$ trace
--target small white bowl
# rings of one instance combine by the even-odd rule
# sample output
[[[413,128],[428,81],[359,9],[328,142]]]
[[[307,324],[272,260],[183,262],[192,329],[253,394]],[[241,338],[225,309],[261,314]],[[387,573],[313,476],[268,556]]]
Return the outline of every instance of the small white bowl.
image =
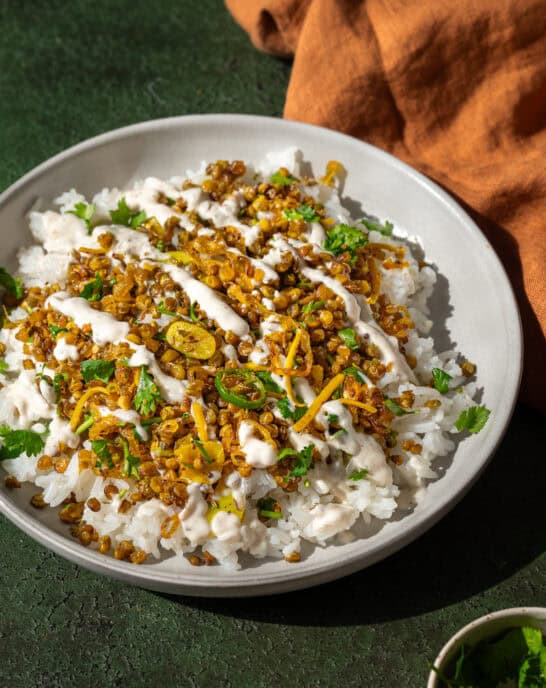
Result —
[[[517,627],[528,626],[541,630],[546,635],[546,608],[540,607],[517,607],[502,610],[485,615],[471,622],[455,634],[444,646],[434,661],[434,666],[441,672],[445,672],[449,665],[458,655],[459,650],[462,644],[473,646],[482,641],[490,639],[509,629]],[[440,678],[435,671],[431,670],[428,681],[427,688],[440,688]]]

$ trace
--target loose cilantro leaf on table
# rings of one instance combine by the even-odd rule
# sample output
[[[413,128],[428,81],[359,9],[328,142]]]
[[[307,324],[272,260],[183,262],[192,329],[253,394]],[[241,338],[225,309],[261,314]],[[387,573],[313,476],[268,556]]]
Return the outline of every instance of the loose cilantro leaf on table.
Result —
[[[149,415],[154,413],[158,404],[162,399],[161,394],[158,387],[151,376],[147,373],[147,366],[142,366],[136,393],[134,400],[134,406],[137,411],[143,415]]]
[[[110,211],[110,215],[113,223],[129,227],[135,229],[137,229],[147,218],[145,211],[135,212],[131,211],[126,202],[125,197],[122,197],[119,202],[116,210]]]
[[[476,434],[485,426],[491,411],[484,406],[472,406],[462,412],[454,425],[458,431],[468,430],[469,433]]]
[[[85,382],[89,382],[93,380],[99,380],[104,383],[108,383],[115,371],[115,361],[97,359],[99,360],[89,360],[83,361],[80,365],[80,369]]]
[[[392,236],[393,224],[387,220],[384,225],[379,222],[374,221],[368,218],[363,218],[359,221],[370,231],[376,231],[380,233],[385,236]]]
[[[315,210],[306,204],[302,204],[298,208],[285,210],[284,213],[287,219],[292,220],[298,220],[302,219],[307,222],[314,222],[320,219],[318,215]]]
[[[338,331],[338,335],[341,337],[347,347],[348,346],[352,350],[358,350],[359,346],[354,329],[350,328],[346,328]]]
[[[452,379],[452,376],[442,370],[438,368],[432,368],[432,376],[433,384],[435,389],[442,394],[448,393],[449,389],[449,383]]]
[[[11,430],[8,426],[4,425],[0,427],[0,436],[3,440],[3,445],[0,449],[0,461],[7,459],[18,458],[23,452],[30,456],[35,456],[39,454],[43,451],[45,444],[44,440],[39,433],[29,430]]]
[[[82,202],[76,203],[73,210],[70,210],[67,212],[76,216],[84,221],[87,227],[88,234],[92,233],[91,232],[91,221],[96,209],[95,204],[88,204]]]
[[[129,448],[127,441],[123,438],[119,438],[123,448],[124,460],[123,473],[126,477],[133,478],[140,480],[140,476],[138,472],[138,468],[141,463],[139,458],[131,454]]]
[[[91,442],[92,451],[97,455],[98,459],[96,463],[96,467],[102,468],[105,463],[109,468],[113,468],[114,465],[111,452],[109,448],[107,440],[95,440]]]
[[[0,267],[0,285],[4,287],[7,291],[17,299],[21,299],[23,296],[23,288],[22,283],[20,278],[15,278],[10,275],[3,267]]]
[[[95,301],[99,301],[102,297],[103,281],[99,273],[96,273],[95,279],[89,282],[85,285],[80,293],[80,296],[85,299],[92,302]]]
[[[281,172],[277,172],[271,176],[270,180],[272,184],[279,186],[288,186],[292,184],[295,180],[292,176],[282,174]]]
[[[355,227],[344,224],[339,224],[327,232],[327,237],[323,243],[323,247],[327,250],[338,256],[345,252],[349,252],[353,259],[356,259],[356,254],[358,249],[364,246],[368,243],[368,238],[361,230]]]
[[[349,480],[356,481],[361,480],[367,477],[368,473],[368,469],[364,469],[355,471],[350,475],[348,477]]]

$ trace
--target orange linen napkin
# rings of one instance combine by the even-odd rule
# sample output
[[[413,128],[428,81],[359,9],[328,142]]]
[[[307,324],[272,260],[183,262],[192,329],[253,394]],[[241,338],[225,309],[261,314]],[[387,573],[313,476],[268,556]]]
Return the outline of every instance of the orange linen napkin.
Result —
[[[464,204],[495,247],[511,279],[524,321],[526,356],[522,398],[546,412],[546,367],[544,339],[546,316],[546,6],[544,0],[227,0],[228,7],[258,48],[279,56],[295,56],[285,107],[284,117],[337,129],[367,141],[398,156],[439,182]]]

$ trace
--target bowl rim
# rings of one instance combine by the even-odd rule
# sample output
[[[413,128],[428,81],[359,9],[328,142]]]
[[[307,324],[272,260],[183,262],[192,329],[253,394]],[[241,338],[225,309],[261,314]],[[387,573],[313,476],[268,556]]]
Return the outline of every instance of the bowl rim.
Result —
[[[326,139],[334,145],[338,142],[361,148],[368,155],[408,176],[454,215],[465,230],[490,249],[489,259],[503,290],[514,328],[513,339],[514,372],[503,397],[504,402],[496,411],[496,425],[481,453],[484,457],[474,474],[456,490],[445,496],[435,508],[423,509],[409,526],[390,533],[386,542],[374,544],[364,551],[352,553],[335,563],[315,563],[306,569],[301,565],[287,568],[280,576],[278,572],[256,574],[254,569],[239,571],[231,577],[212,579],[185,572],[175,573],[158,570],[153,566],[141,567],[115,560],[73,543],[21,509],[0,490],[0,512],[31,537],[67,559],[94,571],[140,586],[177,594],[219,597],[237,597],[273,594],[314,586],[347,575],[379,561],[410,543],[441,519],[464,495],[476,481],[490,461],[505,433],[514,410],[522,374],[523,346],[521,318],[512,286],[501,262],[491,245],[472,219],[454,199],[437,184],[404,162],[372,145],[342,133],[319,126],[272,117],[225,113],[177,116],[145,121],[115,129],[82,141],[56,154],[30,170],[0,194],[0,208],[28,184],[55,168],[59,163],[76,157],[87,150],[140,134],[171,129],[197,128],[208,123],[246,125],[258,125],[271,131],[289,129],[297,137],[298,132],[312,133]]]
[[[451,654],[453,650],[459,646],[466,636],[476,629],[491,624],[493,625],[496,621],[503,620],[506,622],[505,629],[512,628],[511,620],[515,621],[523,617],[530,620],[537,619],[541,621],[546,621],[546,607],[512,607],[495,611],[484,615],[475,619],[463,627],[458,631],[447,641],[438,654],[433,663],[433,665],[441,669],[443,664]],[[431,670],[427,684],[427,688],[439,688],[439,679],[438,675],[435,671]],[[499,634],[499,628],[495,628],[493,635]],[[520,620],[515,625],[520,625]]]

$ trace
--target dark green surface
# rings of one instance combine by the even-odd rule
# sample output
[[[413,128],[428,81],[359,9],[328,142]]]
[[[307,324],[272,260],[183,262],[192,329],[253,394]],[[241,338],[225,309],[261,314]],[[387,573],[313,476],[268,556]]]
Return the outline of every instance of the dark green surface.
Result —
[[[177,599],[133,588],[89,573],[57,558],[0,518],[0,687],[169,686],[254,688],[280,686],[360,686],[378,688],[424,687],[428,661],[456,629],[485,612],[513,605],[546,605],[546,570],[543,487],[545,478],[543,419],[521,407],[512,423],[505,441],[481,481],[449,516],[414,544],[388,560],[349,578],[317,589],[274,598],[236,601]],[[228,111],[280,115],[290,66],[255,52],[219,2],[89,2],[0,2],[0,188],[4,187],[45,158],[86,137],[136,121],[175,114]]]

